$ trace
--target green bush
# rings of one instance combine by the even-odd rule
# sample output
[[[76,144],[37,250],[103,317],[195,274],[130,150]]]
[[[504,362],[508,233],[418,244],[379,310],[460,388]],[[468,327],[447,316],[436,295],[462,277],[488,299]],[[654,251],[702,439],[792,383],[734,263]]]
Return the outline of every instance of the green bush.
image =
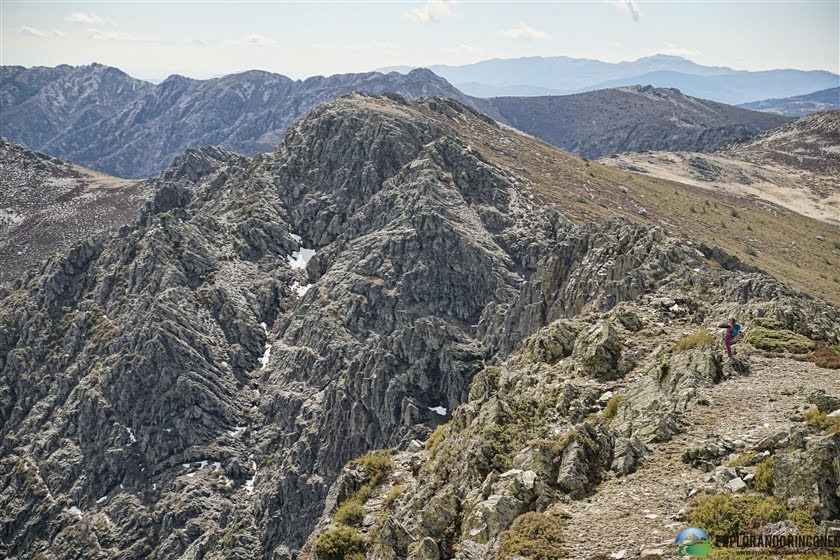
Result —
[[[772,495],[774,489],[773,476],[773,459],[768,458],[758,464],[755,473],[754,486],[755,490],[770,495]]]
[[[392,464],[389,451],[377,450],[351,461],[350,465],[363,468],[366,472],[360,488],[337,507],[334,519],[335,523],[353,526],[359,526],[364,518],[365,512],[363,507],[377,486],[392,468]]]
[[[674,353],[679,353],[686,350],[701,347],[709,347],[714,345],[715,339],[711,334],[708,329],[704,328],[696,332],[686,336],[677,342],[674,348]]]
[[[528,512],[516,518],[509,528],[500,535],[499,557],[504,558],[517,555],[532,560],[551,560],[567,556],[567,551],[561,546],[564,541],[561,520],[546,514],[534,512]]]
[[[434,457],[438,447],[442,441],[443,432],[448,424],[449,423],[445,423],[438,426],[432,433],[428,438],[425,444],[430,456]]]
[[[320,535],[316,540],[315,549],[318,556],[319,560],[355,560],[364,558],[365,539],[352,528],[342,526],[334,528]]]
[[[352,463],[361,466],[369,472],[369,479],[377,483],[389,472],[392,467],[391,456],[390,452],[386,450],[376,450],[354,460]]]
[[[749,533],[758,530],[768,524],[789,518],[789,512],[784,502],[773,497],[749,496],[736,497],[730,494],[718,494],[704,498],[688,516],[688,523],[692,526],[702,527],[709,535],[721,535],[737,533]]]
[[[334,517],[335,524],[343,524],[351,526],[360,526],[364,518],[365,512],[362,504],[359,499],[354,494],[354,497],[347,500],[339,506]]]
[[[741,455],[735,459],[728,462],[726,466],[732,467],[743,466],[748,464],[757,454],[757,452],[753,451],[752,452],[748,452]]]

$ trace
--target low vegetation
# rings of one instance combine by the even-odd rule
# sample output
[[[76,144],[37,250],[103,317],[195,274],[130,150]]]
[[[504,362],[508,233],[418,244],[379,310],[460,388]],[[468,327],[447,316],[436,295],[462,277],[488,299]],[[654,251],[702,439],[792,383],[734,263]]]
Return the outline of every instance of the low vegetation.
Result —
[[[774,489],[773,476],[773,460],[769,458],[757,464],[753,486],[756,491],[761,492],[768,495],[772,495]]]
[[[772,204],[645,175],[582,160],[533,137],[515,134],[500,134],[493,124],[472,119],[469,126],[458,127],[458,132],[468,139],[472,148],[492,162],[515,170],[529,180],[536,195],[559,208],[564,214],[577,223],[600,222],[619,215],[635,222],[679,224],[678,231],[689,238],[712,247],[716,246],[766,271],[786,284],[836,304],[840,304],[840,292],[829,276],[837,273],[835,268],[827,264],[840,244],[835,226],[777,207]],[[432,118],[441,118],[436,113],[428,112]],[[737,219],[731,213],[736,207]]]
[[[315,548],[319,560],[364,560],[365,556],[365,540],[358,532],[351,528],[344,526],[339,526],[326,531],[317,538]]]
[[[742,454],[733,460],[732,460],[727,463],[727,466],[732,467],[743,466],[748,465],[751,460],[757,455],[757,452],[753,451]]]
[[[829,417],[828,413],[814,409],[805,413],[804,417],[807,424],[820,432],[831,434],[836,433],[840,433],[840,416]]]
[[[814,518],[814,511],[800,507],[789,509],[785,502],[774,497],[753,495],[743,496],[734,496],[730,494],[718,494],[703,498],[690,513],[687,519],[689,525],[703,528],[711,537],[736,534],[760,534],[768,524],[785,520],[801,534],[815,534],[817,528]]]
[[[513,556],[520,556],[530,560],[552,560],[567,556],[567,552],[562,546],[564,541],[562,521],[556,517],[544,513],[528,512],[516,518],[509,528],[500,535],[499,558],[507,558]]]
[[[623,395],[613,395],[609,400],[603,411],[603,417],[605,422],[609,423],[615,417],[620,406],[624,399]]]
[[[701,347],[710,347],[714,345],[716,340],[709,331],[708,329],[704,328],[696,332],[684,337],[677,342],[674,348],[674,353],[679,353],[691,349]]]
[[[365,477],[360,488],[339,505],[334,516],[334,522],[339,525],[360,526],[366,512],[363,507],[373,492],[392,467],[390,452],[382,450],[378,450],[369,453],[351,462],[350,466],[361,467],[365,472]]]
[[[425,444],[426,448],[429,452],[430,457],[434,457],[436,453],[438,447],[442,441],[443,437],[443,433],[448,423],[445,423],[438,426],[427,439]]]
[[[810,352],[815,349],[816,345],[814,341],[802,335],[798,334],[786,329],[777,329],[757,326],[750,329],[745,336],[745,342],[758,349],[776,353],[785,353],[804,354]]]

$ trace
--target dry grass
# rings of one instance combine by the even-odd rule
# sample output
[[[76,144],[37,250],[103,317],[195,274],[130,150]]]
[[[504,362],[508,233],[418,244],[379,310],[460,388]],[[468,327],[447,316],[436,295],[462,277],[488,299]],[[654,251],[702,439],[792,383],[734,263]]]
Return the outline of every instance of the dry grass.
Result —
[[[718,246],[749,264],[759,267],[786,284],[840,306],[840,285],[834,279],[840,254],[833,246],[840,241],[840,233],[835,227],[754,198],[742,197],[608,167],[570,154],[532,137],[492,125],[474,117],[452,119],[424,108],[422,112],[455,130],[470,143],[471,148],[493,163],[512,169],[531,183],[527,185],[540,199],[555,206],[575,223],[600,222],[607,218],[621,216],[636,222],[664,226],[673,234],[711,246]]]

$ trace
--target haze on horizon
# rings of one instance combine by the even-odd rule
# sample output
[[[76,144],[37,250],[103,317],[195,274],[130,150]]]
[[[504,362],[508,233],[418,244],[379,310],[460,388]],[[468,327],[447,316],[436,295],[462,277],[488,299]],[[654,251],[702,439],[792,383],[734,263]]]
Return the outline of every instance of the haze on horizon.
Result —
[[[412,2],[258,1],[240,3],[213,1],[131,2],[53,2],[5,0],[0,4],[0,61],[3,65],[54,66],[61,64],[81,65],[96,62],[120,68],[135,77],[158,81],[173,73],[202,79],[256,68],[296,77],[368,71],[387,66],[461,65],[488,59],[533,56],[566,56],[615,62],[659,54],[679,55],[701,64],[746,70],[791,69],[840,71],[840,4],[837,0],[702,2],[587,1],[565,0],[536,2],[477,0],[432,0]]]

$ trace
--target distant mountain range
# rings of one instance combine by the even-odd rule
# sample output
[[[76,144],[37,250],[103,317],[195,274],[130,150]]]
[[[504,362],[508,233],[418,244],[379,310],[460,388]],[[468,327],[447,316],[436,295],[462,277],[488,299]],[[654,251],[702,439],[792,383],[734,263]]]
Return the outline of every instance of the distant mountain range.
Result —
[[[840,86],[829,89],[815,92],[810,94],[780,99],[769,99],[743,104],[739,107],[755,110],[774,113],[785,116],[798,117],[818,112],[840,109]]]
[[[120,70],[98,64],[78,67],[60,66],[55,68],[8,66],[0,67],[0,133],[37,150],[121,177],[135,178],[152,176],[165,168],[177,154],[190,147],[217,145],[247,155],[274,150],[288,126],[322,103],[354,91],[370,93],[394,92],[411,99],[441,95],[466,101],[465,96],[443,79],[426,70],[413,71],[405,75],[394,73],[386,75],[377,72],[317,77],[296,81],[281,75],[260,71],[251,71],[208,80],[196,80],[174,75],[157,85],[132,78]]]
[[[504,97],[488,99],[486,112],[515,127],[566,150],[588,157],[595,158],[616,153],[652,150],[677,150],[708,151],[733,141],[744,139],[758,133],[784,124],[786,119],[777,115],[752,111],[684,95],[677,90],[647,86],[633,86],[562,96],[530,97]]]
[[[688,95],[730,104],[739,104],[772,97],[788,97],[840,86],[840,75],[825,71],[779,70],[763,71],[740,71],[725,67],[707,67],[678,56],[656,55],[629,62],[609,63],[596,60],[565,57],[530,57],[514,59],[494,59],[461,66],[435,65],[427,67],[466,94],[483,97],[506,96],[534,96],[566,94],[638,84],[677,88]],[[411,67],[388,67],[382,71],[409,72]]]
[[[251,71],[203,81],[172,75],[157,86],[131,77],[118,69],[96,64],[87,66],[46,68],[0,67],[0,133],[33,149],[119,177],[138,178],[156,175],[185,149],[213,145],[246,155],[274,150],[288,127],[315,107],[352,91],[374,93],[393,92],[410,99],[438,96],[453,98],[495,119],[586,157],[597,157],[618,152],[660,149],[704,151],[783,124],[785,118],[688,97],[675,90],[646,87],[629,87],[564,96],[480,98],[468,96],[428,69],[414,70],[404,75],[396,72],[336,75],[295,81],[279,74]]]

